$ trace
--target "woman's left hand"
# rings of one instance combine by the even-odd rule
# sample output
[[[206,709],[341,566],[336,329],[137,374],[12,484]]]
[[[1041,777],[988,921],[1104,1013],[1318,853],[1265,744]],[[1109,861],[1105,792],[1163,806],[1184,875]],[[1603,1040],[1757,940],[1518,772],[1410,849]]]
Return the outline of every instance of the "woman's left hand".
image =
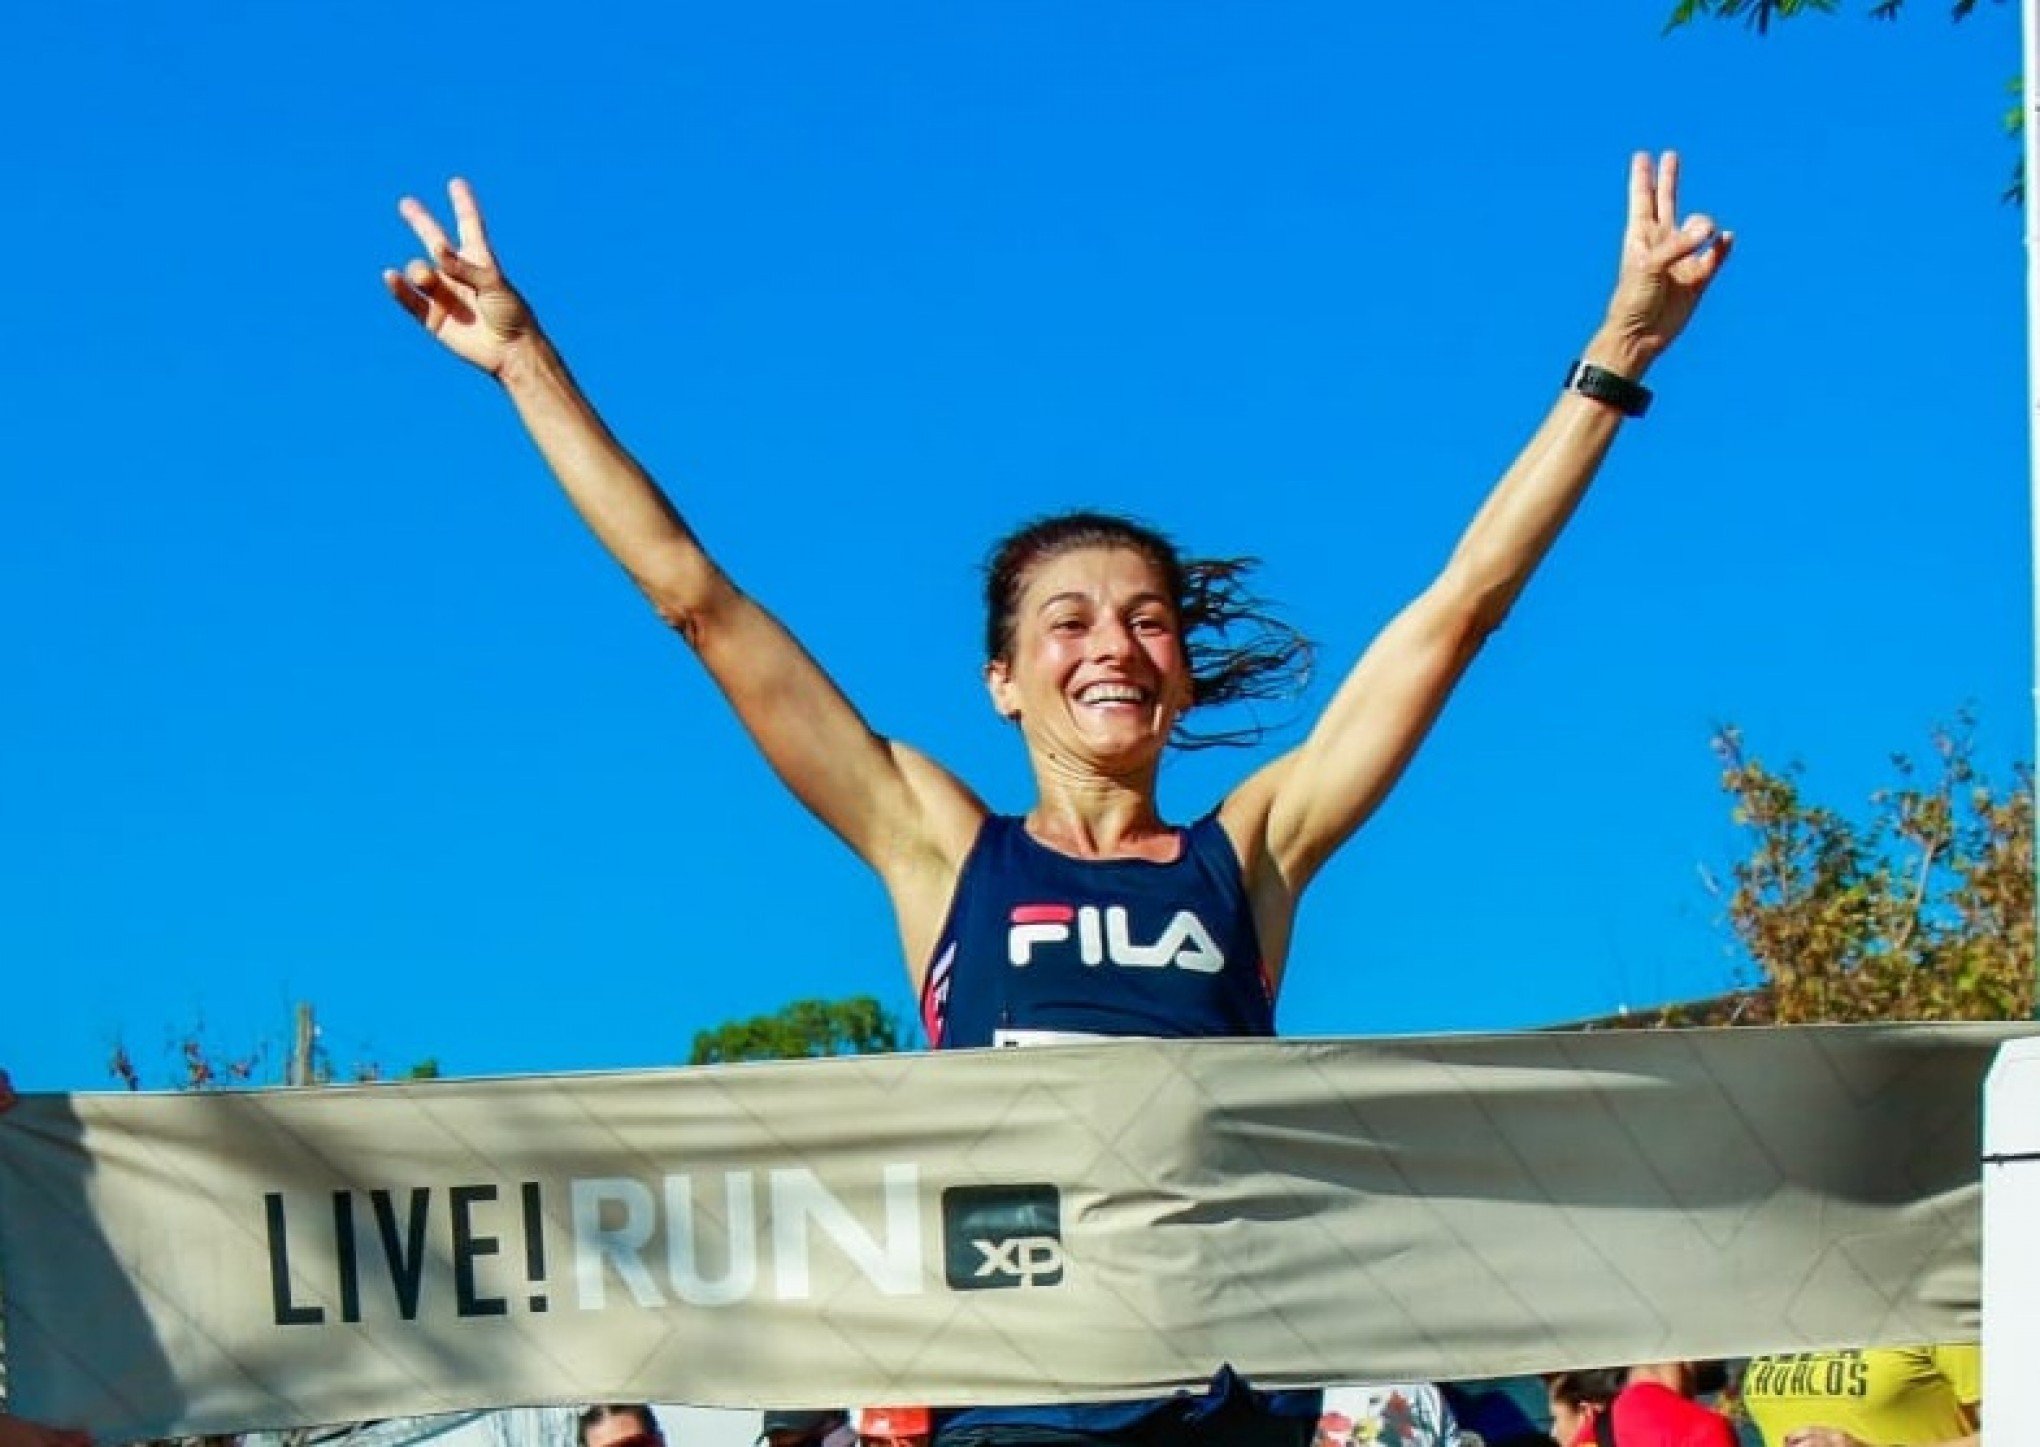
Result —
[[[1711,217],[1697,213],[1679,222],[1677,211],[1679,157],[1668,151],[1654,165],[1649,154],[1637,153],[1631,159],[1628,212],[1616,289],[1598,342],[1612,350],[1605,360],[1633,380],[1673,342],[1687,324],[1706,289],[1726,261],[1733,244],[1733,233],[1719,229]]]

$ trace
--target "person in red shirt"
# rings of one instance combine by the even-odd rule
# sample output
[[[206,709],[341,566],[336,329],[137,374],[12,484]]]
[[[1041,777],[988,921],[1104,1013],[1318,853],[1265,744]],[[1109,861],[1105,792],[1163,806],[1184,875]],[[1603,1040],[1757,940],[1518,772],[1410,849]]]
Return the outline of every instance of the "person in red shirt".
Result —
[[[1618,1447],[1737,1447],[1737,1436],[1725,1417],[1693,1400],[1696,1380],[1696,1363],[1676,1362],[1632,1366],[1626,1384],[1608,1409]]]
[[[1546,1380],[1553,1416],[1555,1438],[1566,1447],[1715,1447],[1737,1447],[1737,1436],[1726,1418],[1693,1400],[1702,1378],[1699,1362],[1637,1364],[1626,1369],[1564,1373]]]
[[[865,1407],[858,1413],[856,1422],[859,1447],[928,1447],[932,1430],[931,1412],[925,1407]]]

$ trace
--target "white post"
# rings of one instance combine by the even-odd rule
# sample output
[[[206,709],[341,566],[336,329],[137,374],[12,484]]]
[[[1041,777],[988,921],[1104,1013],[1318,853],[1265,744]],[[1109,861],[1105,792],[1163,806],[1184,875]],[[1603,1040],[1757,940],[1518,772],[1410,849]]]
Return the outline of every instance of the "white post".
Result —
[[[1986,1085],[1983,1248],[1984,1447],[2040,1441],[2040,1380],[2029,1366],[2040,1359],[2040,1194],[2040,1042],[2020,1042],[2002,1049]],[[2040,645],[2040,0],[2022,0],[2022,147],[2026,240],[2030,506],[2033,542],[2036,645]],[[2036,656],[2035,738],[2040,745],[2040,656]]]
[[[2008,1447],[2040,1441],[2040,1375],[2032,1367],[2040,1358],[2040,1103],[2040,1038],[2012,1042],[2001,1048],[1984,1085],[1982,1355],[1983,1367],[1983,1440],[1986,1447]]]
[[[2022,0],[2022,99],[2024,120],[2022,142],[2026,243],[2030,504],[2035,580],[2034,602],[2036,643],[2040,643],[2040,0]],[[2035,729],[2036,744],[2040,744],[2040,654],[2036,654]]]

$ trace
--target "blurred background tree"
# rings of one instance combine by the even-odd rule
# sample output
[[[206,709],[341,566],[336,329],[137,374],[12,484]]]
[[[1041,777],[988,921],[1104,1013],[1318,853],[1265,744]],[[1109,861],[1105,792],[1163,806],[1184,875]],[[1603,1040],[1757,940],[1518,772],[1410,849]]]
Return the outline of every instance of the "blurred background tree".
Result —
[[[897,1023],[872,995],[858,995],[836,1000],[805,999],[794,1001],[774,1013],[731,1022],[695,1034],[689,1065],[739,1061],[790,1059],[892,1052],[902,1047]]]
[[[226,1051],[208,1039],[203,1021],[173,1033],[166,1049],[175,1062],[173,1074],[159,1088],[197,1090],[283,1085],[308,1086],[341,1083],[367,1083],[390,1078],[381,1065],[372,1061],[358,1061],[343,1071],[337,1071],[324,1041],[313,1004],[301,1003],[293,1008],[289,1047],[282,1051],[265,1039],[238,1053]],[[108,1060],[108,1072],[130,1092],[151,1088],[124,1039],[116,1039]],[[396,1078],[416,1080],[440,1078],[441,1070],[436,1056],[416,1063]]]
[[[1737,999],[1738,1023],[1825,1021],[2031,1019],[2035,1002],[2034,779],[2029,765],[2018,765],[2003,786],[1986,777],[1973,759],[1973,722],[1966,714],[1933,734],[1927,764],[1895,756],[1896,783],[1873,794],[1867,813],[1856,819],[1805,796],[1800,768],[1773,769],[1749,752],[1739,731],[1724,728],[1714,741],[1736,822],[1748,833],[1749,852],[1732,867],[1730,882],[1711,885],[1726,902],[1728,923],[1758,974],[1754,989]]]

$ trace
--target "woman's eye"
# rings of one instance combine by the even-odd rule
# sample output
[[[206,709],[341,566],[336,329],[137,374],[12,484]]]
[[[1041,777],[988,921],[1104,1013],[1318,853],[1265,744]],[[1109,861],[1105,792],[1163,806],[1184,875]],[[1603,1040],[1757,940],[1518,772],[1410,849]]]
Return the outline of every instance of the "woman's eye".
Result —
[[[1147,615],[1135,618],[1132,625],[1136,631],[1153,634],[1161,634],[1169,631],[1168,621],[1159,615]]]
[[[1048,629],[1053,633],[1061,635],[1069,635],[1083,632],[1083,622],[1079,619],[1072,616],[1052,620]]]

